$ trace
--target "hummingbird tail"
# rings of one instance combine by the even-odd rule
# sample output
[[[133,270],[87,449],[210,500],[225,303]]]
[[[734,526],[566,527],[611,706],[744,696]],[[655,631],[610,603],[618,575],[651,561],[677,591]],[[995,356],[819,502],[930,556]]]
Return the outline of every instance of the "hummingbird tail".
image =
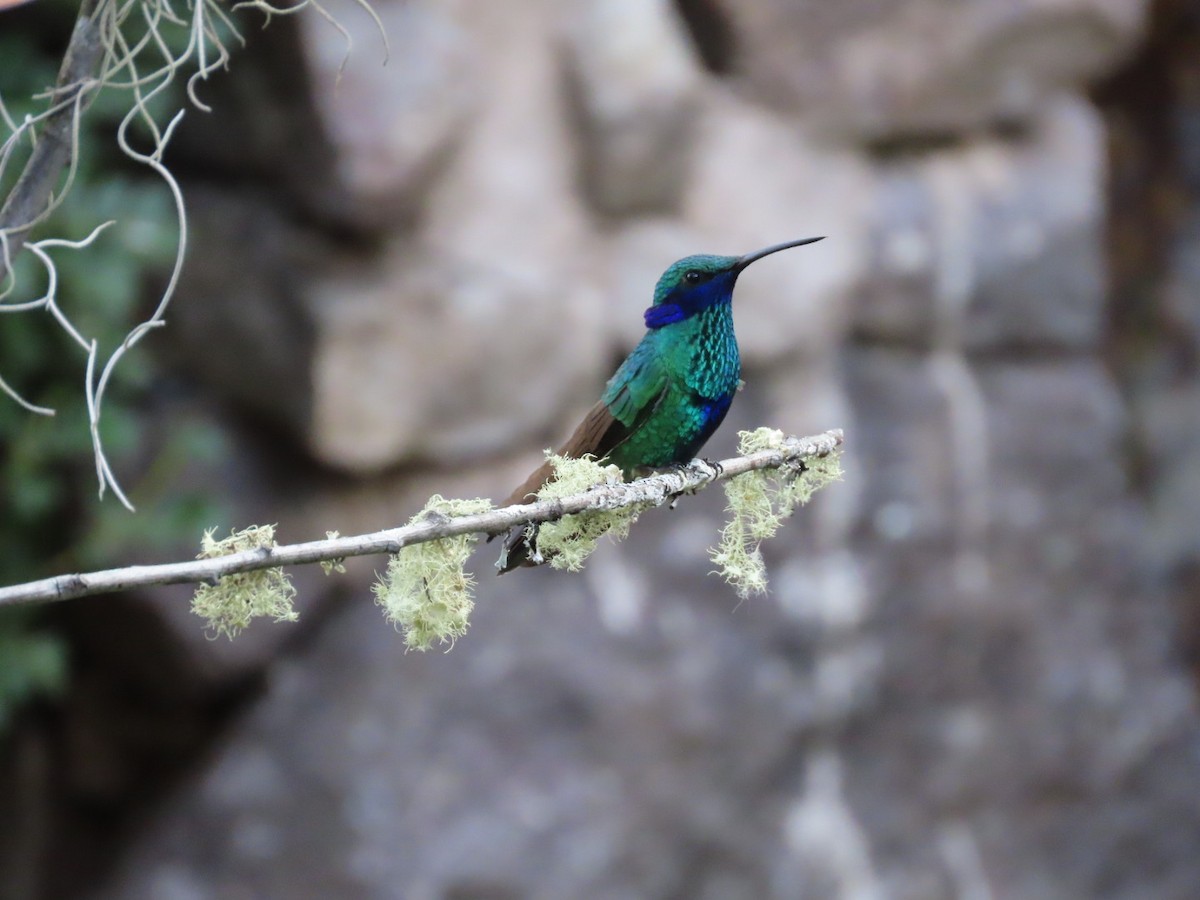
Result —
[[[505,536],[500,556],[496,563],[497,575],[503,575],[518,567],[532,567],[538,565],[541,560],[535,560],[535,551],[530,549],[536,547],[537,532],[538,526],[531,524],[514,528]]]

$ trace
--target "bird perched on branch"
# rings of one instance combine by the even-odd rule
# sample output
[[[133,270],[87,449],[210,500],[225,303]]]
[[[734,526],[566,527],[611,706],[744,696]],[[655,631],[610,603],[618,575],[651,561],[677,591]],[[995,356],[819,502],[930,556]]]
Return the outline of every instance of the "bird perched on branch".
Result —
[[[604,394],[556,454],[576,458],[588,455],[618,466],[626,478],[634,477],[638,471],[689,463],[726,416],[740,382],[741,362],[732,320],[732,295],[738,276],[748,265],[773,253],[823,240],[815,237],[781,243],[743,256],[693,255],[674,262],[658,280],[652,304],[643,315],[648,332],[608,382]],[[533,565],[530,543],[536,541],[536,527],[514,529],[505,540],[505,553],[497,565],[500,575],[520,565]],[[529,502],[554,473],[548,460],[511,494],[506,505]]]

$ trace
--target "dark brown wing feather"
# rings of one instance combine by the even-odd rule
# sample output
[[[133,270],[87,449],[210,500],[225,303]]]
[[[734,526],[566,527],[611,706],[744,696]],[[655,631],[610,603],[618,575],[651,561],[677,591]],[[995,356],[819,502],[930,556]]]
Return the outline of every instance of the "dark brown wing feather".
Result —
[[[610,453],[615,446],[629,434],[630,430],[613,417],[607,405],[601,401],[592,408],[569,438],[556,451],[556,455],[577,458],[590,454],[601,459]],[[553,476],[553,470],[550,462],[546,461],[525,480],[506,500],[505,505],[529,502],[540,488]]]
[[[594,406],[570,437],[556,451],[557,455],[576,458],[589,454],[602,458],[629,433],[628,429],[613,417],[607,406],[601,401]],[[529,549],[524,528],[515,528],[505,537],[503,563],[498,569],[498,574],[503,574],[519,566],[531,566],[536,564],[529,560]],[[505,506],[529,502],[553,475],[553,467],[547,460],[527,478],[505,501]]]
[[[606,457],[640,425],[653,411],[661,400],[664,391],[642,409],[631,425],[627,426],[613,416],[608,405],[601,400],[594,406],[569,438],[556,451],[557,455],[575,458],[590,454],[598,459]],[[531,566],[536,564],[529,560],[529,549],[524,528],[514,528],[505,538],[505,553],[503,565],[498,567],[498,574],[503,574],[519,566]],[[529,502],[540,489],[553,475],[553,467],[547,460],[524,481],[506,500],[505,506]]]

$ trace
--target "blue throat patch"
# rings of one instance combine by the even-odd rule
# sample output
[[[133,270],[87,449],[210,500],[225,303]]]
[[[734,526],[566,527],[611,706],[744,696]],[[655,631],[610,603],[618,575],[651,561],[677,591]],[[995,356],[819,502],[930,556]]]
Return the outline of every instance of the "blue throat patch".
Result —
[[[652,330],[680,321],[685,318],[685,312],[680,305],[674,303],[652,306],[644,311],[644,321],[647,328]]]
[[[662,303],[654,305],[645,310],[644,317],[645,326],[652,330],[686,319],[718,304],[730,302],[736,276],[732,277],[733,273],[722,273],[708,281],[686,290],[677,288]]]

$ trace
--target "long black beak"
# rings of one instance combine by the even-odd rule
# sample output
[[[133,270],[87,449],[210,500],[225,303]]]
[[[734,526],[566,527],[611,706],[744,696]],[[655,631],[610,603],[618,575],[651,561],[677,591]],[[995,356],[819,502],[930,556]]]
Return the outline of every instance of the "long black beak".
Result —
[[[823,240],[825,236],[821,236],[785,242],[742,256],[733,267],[734,272],[739,272],[752,263],[764,257],[783,250],[813,243]]]

